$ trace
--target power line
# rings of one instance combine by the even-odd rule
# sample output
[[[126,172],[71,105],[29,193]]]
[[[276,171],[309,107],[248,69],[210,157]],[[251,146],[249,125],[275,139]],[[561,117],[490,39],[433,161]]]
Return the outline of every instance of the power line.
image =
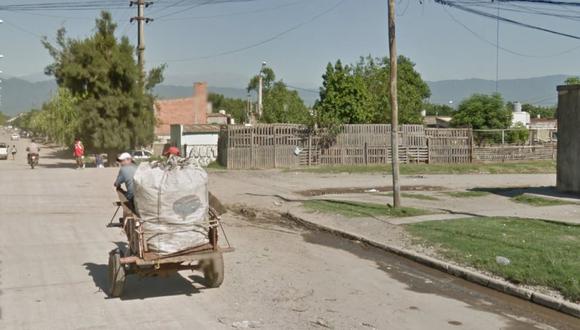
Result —
[[[308,24],[330,13],[347,1],[348,0],[340,0],[329,8],[305,21],[291,27],[268,38],[258,42],[245,46],[238,48],[216,53],[214,54],[202,56],[186,58],[169,60],[163,62],[188,62],[197,60],[213,58],[237,53],[254,48],[255,48],[273,41],[293,31],[297,30],[303,26]],[[163,61],[155,61],[157,62],[161,62]]]
[[[580,45],[563,51],[558,53],[543,55],[537,55],[527,54],[515,51],[504,46],[500,46],[500,45],[489,40],[485,38],[476,32],[458,19],[448,11],[446,7],[443,8],[445,12],[451,19],[453,21],[462,27],[469,32],[474,36],[481,41],[490,45],[494,47],[499,47],[499,49],[510,54],[523,57],[532,58],[549,58],[563,55],[574,51],[580,49]]]
[[[553,30],[541,27],[534,25],[521,22],[496,15],[482,11],[474,9],[458,4],[459,2],[455,1],[439,0],[434,0],[435,2],[443,5],[447,5],[454,8],[467,12],[480,16],[512,24],[544,32],[574,39],[580,40],[580,36],[574,35]]]
[[[289,3],[283,4],[278,6],[265,8],[255,9],[257,10],[244,11],[229,13],[212,15],[200,16],[193,16],[179,17],[165,18],[157,19],[162,20],[186,20],[205,19],[218,18],[236,16],[252,14],[266,12],[293,6],[312,1],[310,0],[299,0],[301,1],[296,1]]]

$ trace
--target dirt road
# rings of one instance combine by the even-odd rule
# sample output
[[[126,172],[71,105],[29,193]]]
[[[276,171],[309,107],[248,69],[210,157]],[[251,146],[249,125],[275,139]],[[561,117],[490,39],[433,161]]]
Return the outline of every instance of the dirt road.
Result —
[[[232,329],[238,327],[253,326],[265,329],[519,329],[580,329],[578,320],[476,286],[396,257],[329,235],[307,231],[273,215],[245,216],[230,214],[224,218],[224,224],[237,251],[226,256],[226,280],[220,289],[204,289],[203,285],[195,283],[199,274],[186,273],[167,279],[128,280],[124,299],[108,299],[103,291],[106,286],[108,251],[124,239],[119,230],[104,228],[114,211],[111,201],[115,200],[112,184],[116,171],[112,169],[95,169],[73,170],[71,159],[52,158],[50,150],[41,150],[41,166],[33,171],[25,165],[24,142],[19,145],[20,153],[16,161],[0,161],[0,306],[1,312],[0,329],[124,329],[137,326],[144,329]]]

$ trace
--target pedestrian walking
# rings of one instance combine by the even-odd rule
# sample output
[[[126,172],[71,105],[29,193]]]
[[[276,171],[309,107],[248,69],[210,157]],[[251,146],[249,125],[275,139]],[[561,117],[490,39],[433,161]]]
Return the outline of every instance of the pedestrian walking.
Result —
[[[12,157],[12,160],[15,160],[15,155],[17,154],[17,150],[15,146],[16,145],[12,145],[10,152]]]
[[[77,169],[85,168],[84,160],[84,156],[85,150],[84,146],[78,137],[74,139],[76,140],[75,141],[73,149],[73,155],[76,161]]]
[[[102,155],[98,154],[95,154],[95,158],[96,168],[102,168],[104,167],[103,162],[103,160]]]

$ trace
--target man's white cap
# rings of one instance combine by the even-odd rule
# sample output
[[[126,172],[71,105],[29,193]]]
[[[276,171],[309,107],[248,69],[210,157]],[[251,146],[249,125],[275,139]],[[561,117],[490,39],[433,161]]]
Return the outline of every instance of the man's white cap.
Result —
[[[125,152],[121,154],[120,154],[117,159],[117,160],[121,161],[129,159],[132,159],[132,157],[129,153]]]

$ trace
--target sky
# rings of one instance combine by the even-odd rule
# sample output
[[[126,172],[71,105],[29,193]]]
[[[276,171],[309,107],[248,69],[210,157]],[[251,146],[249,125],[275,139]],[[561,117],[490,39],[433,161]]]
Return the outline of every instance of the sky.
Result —
[[[319,86],[327,63],[340,59],[345,63],[354,63],[361,55],[384,56],[388,54],[387,31],[387,0],[253,0],[224,3],[208,0],[206,5],[197,5],[203,0],[157,0],[145,13],[156,20],[145,27],[146,52],[145,60],[148,67],[167,63],[167,83],[188,85],[195,81],[205,81],[214,86],[244,88],[250,77],[258,72],[262,61],[266,61],[287,84],[313,90]],[[431,0],[398,0],[397,5],[397,33],[398,53],[411,59],[424,79],[429,81],[472,78],[495,79],[497,21],[436,4]],[[2,5],[40,2],[36,0],[0,0],[0,19],[5,21],[0,26],[0,67],[4,77],[15,76],[38,80],[44,68],[52,60],[40,43],[41,35],[53,40],[57,29],[62,26],[66,28],[70,37],[83,38],[94,32],[94,21],[99,11],[16,12],[1,10]],[[509,51],[499,50],[499,79],[523,78],[556,74],[580,74],[580,40],[555,35],[508,24],[500,23],[499,44]],[[510,12],[501,12],[510,18],[572,34],[580,30],[580,19],[566,19]],[[118,35],[126,35],[136,43],[137,25],[128,23],[130,17],[136,15],[136,7],[129,8],[127,0],[119,0],[128,7],[111,11],[118,24]],[[580,7],[558,7],[556,11],[580,15]],[[181,5],[165,9],[169,5],[177,3]],[[67,0],[73,2],[88,0]]]

